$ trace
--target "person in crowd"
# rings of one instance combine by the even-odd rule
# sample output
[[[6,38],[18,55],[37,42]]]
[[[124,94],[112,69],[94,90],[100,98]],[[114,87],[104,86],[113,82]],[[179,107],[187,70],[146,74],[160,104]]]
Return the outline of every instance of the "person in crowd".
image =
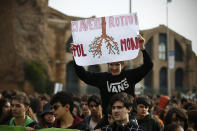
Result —
[[[88,106],[91,112],[91,115],[85,118],[84,121],[85,121],[87,125],[89,125],[90,130],[92,130],[96,127],[98,123],[102,118],[103,117],[102,112],[101,100],[98,96],[94,95],[92,95],[88,100]]]
[[[125,67],[125,62],[123,61],[108,63],[108,68],[109,72],[100,72],[98,73],[87,71],[81,66],[76,65],[74,61],[74,66],[77,76],[83,81],[87,84],[94,86],[100,89],[100,94],[102,101],[106,101],[102,103],[102,106],[104,110],[104,114],[106,114],[106,110],[109,103],[110,98],[115,94],[119,92],[125,92],[135,97],[134,90],[136,82],[137,83],[144,78],[147,73],[152,69],[153,65],[153,64],[148,54],[145,49],[145,40],[140,34],[138,37],[139,42],[139,46],[143,54],[143,65],[135,69],[121,70]],[[73,51],[75,50],[75,47],[73,43],[71,43],[70,50]]]
[[[108,124],[111,125],[114,121],[113,117],[112,116],[112,111],[111,106],[108,106],[107,111],[107,116]]]
[[[124,68],[125,66],[125,62],[123,61],[108,63],[108,71],[110,72],[94,72],[86,71],[82,66],[78,66],[74,61],[74,65],[75,71],[78,77],[87,84],[97,87],[100,91],[101,100],[104,101],[102,104],[103,111],[104,117],[102,121],[100,122],[105,123],[107,123],[107,117],[106,110],[109,103],[110,98],[115,94],[121,92],[125,92],[131,95],[135,98],[135,84],[142,80],[148,72],[152,69],[153,65],[149,55],[148,54],[145,49],[145,39],[140,35],[138,36],[139,46],[141,51],[143,55],[143,65],[134,69],[129,69],[125,70]],[[75,50],[75,47],[73,43],[71,43],[70,50],[73,51]],[[133,107],[133,111],[136,111],[136,104],[134,101]]]
[[[122,92],[114,95],[113,95],[110,101],[110,105],[112,110],[112,116],[114,121],[111,125],[107,125],[107,126],[101,128],[102,131],[143,131],[136,122],[134,122],[129,119],[130,107],[131,103],[130,98],[129,98],[127,93]]]
[[[46,94],[42,95],[39,97],[39,99],[42,105],[44,105],[50,102],[50,97]]]
[[[112,110],[110,105],[108,105],[107,112],[107,122],[103,120],[105,119],[100,120],[100,121],[95,128],[95,129],[99,129],[107,125],[111,125],[114,121],[113,117],[112,116]],[[127,96],[130,101],[129,104],[131,105],[128,105],[129,115],[129,120],[132,121],[133,124],[138,125],[135,112],[131,111],[133,110],[133,106],[134,100],[133,96],[132,96],[128,94],[127,95]]]
[[[171,98],[168,105],[170,105],[172,107],[177,107],[181,106],[178,100],[174,97],[172,98]]]
[[[51,100],[50,103],[52,106],[52,111],[55,116],[55,120],[56,119],[54,127],[59,128],[65,128],[74,129],[85,130],[87,126],[82,122],[84,120],[79,117],[75,116],[72,114],[73,108],[73,96],[70,94],[66,92],[61,91],[54,95]]]
[[[80,104],[82,111],[82,113],[80,117],[84,119],[86,117],[90,115],[91,113],[88,106],[88,100],[90,98],[86,95],[84,95],[81,99]]]
[[[177,124],[183,127],[185,131],[186,129],[187,131],[188,125],[188,120],[186,112],[182,109],[181,108],[173,107],[175,108],[171,108],[167,113],[166,117],[164,119],[164,126],[166,126],[170,124]]]
[[[55,118],[55,117],[52,111],[52,107],[50,103],[48,103],[43,106],[43,111],[40,115],[41,117],[41,121],[40,119],[39,124],[40,128],[52,128],[54,126]]]
[[[188,107],[187,111],[193,110],[197,110],[197,104],[194,103],[194,104],[189,107]]]
[[[9,99],[2,98],[1,100],[0,98],[0,125],[8,125],[9,121],[10,120],[12,116],[11,111],[11,104]]]
[[[161,121],[162,120],[164,120],[164,116],[165,118],[167,111],[168,113],[169,108],[172,108],[169,106],[170,98],[171,97],[167,96],[161,95],[159,99],[158,107],[160,116]]]
[[[185,104],[187,104],[188,103],[188,99],[184,98],[181,98],[181,108],[184,108]]]
[[[185,104],[183,108],[184,109],[187,111],[192,110],[193,110],[197,109],[197,104],[190,102],[189,102]]]
[[[31,96],[29,97],[30,101],[30,106],[34,114],[36,122],[37,120],[38,122],[40,118],[41,119],[39,114],[43,111],[42,108],[43,110],[43,105],[42,105],[40,100],[38,100],[40,99],[33,96]]]
[[[145,131],[151,131],[156,130],[154,131],[159,131],[161,130],[160,123],[149,113],[149,109],[150,103],[148,98],[142,97],[138,97],[136,101],[137,103],[137,119],[138,123],[144,130]]]
[[[0,92],[0,99],[4,98],[3,97],[2,92]]]
[[[30,111],[30,105],[29,107],[30,103],[29,99],[26,95],[20,94],[17,95],[12,97],[11,104],[12,116],[13,116],[9,122],[9,125],[12,126],[22,126],[26,127],[27,130],[35,129],[39,129],[39,127],[38,123],[34,120],[31,119],[31,113],[33,113],[31,109]]]
[[[164,126],[163,120],[160,118],[160,111],[157,105],[156,104],[152,107],[151,111],[154,118],[160,123],[160,127],[163,128]]]
[[[193,110],[191,110],[187,112],[188,116],[188,122],[189,130],[192,131],[197,131],[197,109]]]
[[[81,115],[80,111],[81,112],[80,110],[80,106],[78,104],[74,103],[73,105],[73,109],[72,114],[75,116],[80,117],[80,113]]]
[[[165,126],[163,131],[184,131],[183,127],[177,124],[170,124],[166,126]]]

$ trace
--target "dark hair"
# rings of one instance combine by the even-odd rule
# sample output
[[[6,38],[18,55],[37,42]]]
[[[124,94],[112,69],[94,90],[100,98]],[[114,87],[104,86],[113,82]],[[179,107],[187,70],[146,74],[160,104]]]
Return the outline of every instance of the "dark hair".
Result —
[[[123,92],[113,95],[110,101],[110,106],[112,107],[113,104],[117,101],[121,101],[128,110],[129,108],[132,104],[131,100],[128,94],[124,92]]]
[[[3,90],[2,93],[3,98],[11,99],[13,97],[11,96],[15,96],[17,93],[17,91],[15,90]]]
[[[3,114],[2,111],[2,110],[5,105],[5,104],[9,102],[10,104],[10,100],[5,98],[1,98],[3,99],[0,99],[0,125],[7,125],[9,121],[12,117],[11,109],[8,113],[7,111],[7,114]]]
[[[0,99],[0,119],[2,115],[2,110],[5,104],[8,102],[10,103],[10,100],[5,98],[1,98],[3,99]]]
[[[41,96],[40,97],[41,102],[43,100],[49,101],[49,97],[45,94]]]
[[[182,126],[178,125],[179,124],[170,124],[166,126],[165,126],[163,131],[175,131]]]
[[[144,104],[142,105],[146,106],[150,108],[150,100],[147,96],[147,98],[143,97],[138,97],[136,100],[137,105],[140,104]]]
[[[82,101],[87,102],[88,102],[89,96],[88,95],[84,95],[83,97],[82,95],[81,101],[82,103]]]
[[[181,100],[181,104],[185,103],[183,102],[187,102],[189,101],[185,98],[182,98]]]
[[[112,115],[112,110],[111,106],[108,105],[107,110],[107,114],[108,114]]]
[[[64,105],[68,104],[70,105],[70,111],[72,114],[73,106],[73,96],[70,94],[66,92],[62,91],[60,92],[59,92],[53,96],[50,102],[51,106],[52,105],[57,102],[60,102],[62,106],[66,106]]]
[[[187,109],[193,105],[194,104],[190,102],[186,103],[183,107],[185,110],[189,110]]]
[[[74,111],[74,106],[77,110],[77,116],[79,117],[81,113],[79,105],[78,105],[74,103],[73,105],[73,109]]]
[[[79,96],[73,96],[73,101],[79,103],[80,103],[81,99],[81,97]]]
[[[96,103],[97,105],[101,105],[102,103],[100,97],[97,96],[97,95],[93,95],[89,97],[91,98],[88,99],[88,105],[89,105],[91,101],[92,103],[92,101]]]
[[[190,108],[189,106],[187,111],[193,110],[197,110],[197,104],[195,104],[191,105]]]
[[[32,109],[34,113],[41,113],[39,112],[43,110],[39,109],[41,108],[41,104],[39,99],[34,97],[30,97],[30,106]]]
[[[188,122],[187,124],[188,120],[187,116],[185,112],[185,111],[182,110],[182,109],[175,107],[171,108],[167,113],[165,118],[164,119],[164,125],[168,125],[171,124],[172,120],[172,117],[175,112],[176,116],[177,117],[182,120],[184,121],[184,129],[185,131],[188,127]]]
[[[16,100],[23,103],[25,106],[29,106],[30,105],[30,101],[28,97],[26,95],[22,94],[18,94],[12,97],[12,101],[15,100]]]
[[[171,99],[169,102],[172,104],[174,104],[178,105],[179,103],[177,99],[175,98]]]

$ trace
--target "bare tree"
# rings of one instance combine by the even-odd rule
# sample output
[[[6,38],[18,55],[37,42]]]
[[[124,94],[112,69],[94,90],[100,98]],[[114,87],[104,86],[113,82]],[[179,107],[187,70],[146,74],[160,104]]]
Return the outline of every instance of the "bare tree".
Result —
[[[105,17],[102,17],[102,35],[100,37],[96,37],[93,41],[92,44],[89,45],[90,48],[89,51],[90,52],[93,54],[93,58],[94,57],[98,55],[99,59],[101,55],[102,57],[102,50],[101,52],[102,42],[104,41],[106,45],[106,46],[109,51],[108,53],[111,54],[119,54],[119,50],[118,43],[113,40],[115,39],[111,36],[108,36],[106,33],[106,24]]]

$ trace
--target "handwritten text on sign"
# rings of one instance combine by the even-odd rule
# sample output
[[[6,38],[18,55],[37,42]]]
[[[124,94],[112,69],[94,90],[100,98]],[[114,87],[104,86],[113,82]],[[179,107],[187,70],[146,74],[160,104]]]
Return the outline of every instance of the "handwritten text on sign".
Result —
[[[118,16],[113,16],[97,18],[86,19],[78,21],[73,21],[71,22],[72,30],[72,35],[74,43],[75,49],[77,49],[73,52],[74,58],[77,64],[82,66],[86,65],[90,65],[108,63],[118,61],[122,61],[136,58],[138,54],[139,50],[139,42],[137,38],[138,33],[139,35],[139,30],[137,14],[135,13],[133,14]]]

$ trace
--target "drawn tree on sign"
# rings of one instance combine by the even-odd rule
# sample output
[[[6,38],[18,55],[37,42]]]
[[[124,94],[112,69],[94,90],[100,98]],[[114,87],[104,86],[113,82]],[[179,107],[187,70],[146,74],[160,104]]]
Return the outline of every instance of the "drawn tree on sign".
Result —
[[[118,43],[113,40],[115,39],[111,36],[108,36],[106,33],[106,24],[105,17],[102,17],[102,35],[99,37],[95,37],[95,38],[91,43],[89,46],[90,47],[89,52],[91,52],[93,54],[93,58],[94,57],[98,55],[99,59],[101,55],[102,57],[102,53],[101,49],[103,41],[104,41],[104,44],[105,42],[107,49],[110,51],[107,53],[112,54],[119,54],[119,50]]]

